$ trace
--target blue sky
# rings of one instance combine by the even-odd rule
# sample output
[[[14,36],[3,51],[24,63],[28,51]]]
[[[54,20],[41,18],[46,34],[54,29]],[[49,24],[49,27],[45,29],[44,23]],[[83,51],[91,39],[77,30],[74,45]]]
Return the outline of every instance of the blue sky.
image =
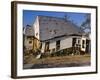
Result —
[[[50,16],[57,17],[64,18],[66,14],[69,18],[69,20],[74,21],[72,22],[77,24],[76,25],[80,26],[80,25],[85,19],[85,15],[88,13],[80,13],[66,12],[58,12],[44,11],[35,11],[27,10],[23,10],[23,23],[24,27],[27,25],[32,25],[34,23],[36,16],[41,15],[46,16]]]

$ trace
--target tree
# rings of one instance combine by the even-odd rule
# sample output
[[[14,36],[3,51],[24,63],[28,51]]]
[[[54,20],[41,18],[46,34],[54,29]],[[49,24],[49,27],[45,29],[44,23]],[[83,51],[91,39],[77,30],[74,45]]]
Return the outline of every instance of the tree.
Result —
[[[91,31],[91,24],[90,26],[91,22],[91,18],[90,20],[91,15],[90,14],[86,14],[85,17],[85,21],[83,21],[80,28],[86,32],[86,33],[90,33]]]
[[[70,16],[67,15],[69,14],[65,14],[64,16],[65,20],[70,20]]]

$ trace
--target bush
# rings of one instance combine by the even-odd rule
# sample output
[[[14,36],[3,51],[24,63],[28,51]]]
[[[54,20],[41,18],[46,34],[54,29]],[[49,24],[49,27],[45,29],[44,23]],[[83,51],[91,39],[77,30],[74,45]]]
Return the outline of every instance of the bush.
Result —
[[[41,58],[50,57],[61,56],[72,55],[72,54],[76,55],[81,54],[86,54],[82,51],[80,51],[80,49],[75,47],[71,47],[71,48],[64,49],[56,52],[50,53],[51,52],[46,52],[41,55]]]

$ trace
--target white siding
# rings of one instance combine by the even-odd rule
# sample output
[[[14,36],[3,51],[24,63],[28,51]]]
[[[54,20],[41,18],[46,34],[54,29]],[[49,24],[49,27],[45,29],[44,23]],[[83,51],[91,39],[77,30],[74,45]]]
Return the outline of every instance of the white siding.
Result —
[[[45,42],[42,42],[42,47],[41,52],[44,53],[45,46]]]
[[[56,48],[56,40],[55,42],[51,42],[49,46],[49,50],[50,49]]]
[[[33,26],[34,30],[34,36],[38,39],[40,39],[40,35],[39,37],[40,34],[39,31],[40,33],[39,28],[39,26],[38,15],[35,21]]]
[[[61,40],[60,45],[60,49],[63,49],[72,47],[72,38],[66,38],[63,40]]]
[[[68,38],[65,37],[57,39],[50,41],[49,45],[49,49],[51,53],[54,48],[56,52],[56,41],[60,40],[60,50],[68,48],[71,48],[72,46],[72,44],[73,38],[78,38],[76,40],[76,44],[78,44],[78,40],[80,40],[79,44],[81,45],[81,50],[84,51],[86,50],[86,38],[84,37],[80,38],[82,37],[78,37],[74,36],[74,37],[66,37]],[[42,42],[42,50],[40,51],[44,52],[45,46],[45,42]],[[84,48],[82,48],[82,40],[84,40],[85,41],[84,46]]]

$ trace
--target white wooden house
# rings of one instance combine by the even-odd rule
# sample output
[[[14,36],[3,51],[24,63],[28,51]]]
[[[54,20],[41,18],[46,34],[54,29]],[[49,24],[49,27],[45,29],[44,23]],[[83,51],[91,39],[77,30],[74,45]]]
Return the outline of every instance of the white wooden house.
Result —
[[[59,51],[67,48],[76,47],[80,47],[81,51],[85,51],[83,52],[87,51],[88,52],[90,48],[90,38],[86,36],[84,31],[83,31],[78,27],[70,21],[67,20],[63,18],[52,17],[48,16],[37,16],[35,21],[33,25],[32,25],[30,30],[31,30],[30,32],[28,29],[28,33],[29,31],[30,35],[33,35],[41,44],[41,52],[43,53],[48,52],[50,53]],[[24,45],[28,47],[29,44],[32,45],[33,45],[33,43],[31,44],[29,43],[28,45],[25,41],[25,44],[27,45]],[[27,33],[27,28],[26,31]]]

